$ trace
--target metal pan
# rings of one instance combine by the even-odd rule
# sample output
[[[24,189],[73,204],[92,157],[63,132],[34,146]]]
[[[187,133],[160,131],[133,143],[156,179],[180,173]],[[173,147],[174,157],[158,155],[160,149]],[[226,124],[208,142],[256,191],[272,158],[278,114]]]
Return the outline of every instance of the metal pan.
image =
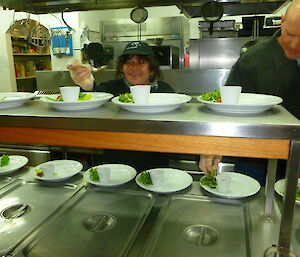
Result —
[[[202,15],[205,21],[210,22],[210,26],[209,30],[210,32],[210,36],[213,32],[213,23],[220,20],[222,17],[224,12],[224,8],[222,4],[216,1],[212,1],[214,0],[207,2],[203,5],[201,9]]]

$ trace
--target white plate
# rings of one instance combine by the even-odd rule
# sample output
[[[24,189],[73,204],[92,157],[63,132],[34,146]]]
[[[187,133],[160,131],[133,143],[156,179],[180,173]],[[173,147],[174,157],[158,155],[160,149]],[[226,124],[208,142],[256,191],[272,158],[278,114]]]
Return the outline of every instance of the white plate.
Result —
[[[110,187],[118,186],[126,183],[132,180],[136,175],[136,171],[134,168],[127,165],[121,164],[102,164],[104,165],[99,165],[92,168],[104,167],[108,167],[111,171],[110,174],[109,183],[104,183],[93,181],[90,178],[89,174],[89,170],[86,171],[83,176],[86,181],[97,186]]]
[[[87,94],[93,95],[91,100],[82,101],[68,102],[60,101],[56,101],[48,100],[45,95],[41,97],[41,101],[47,103],[52,107],[58,110],[65,111],[74,111],[90,109],[99,107],[113,97],[113,95],[109,93],[101,92],[88,92]],[[53,95],[49,95],[48,97],[55,99],[57,99],[55,98],[61,94],[55,94]]]
[[[201,180],[203,177],[201,178],[199,182],[201,187],[207,191],[213,194],[224,198],[237,199],[243,198],[251,196],[255,194],[259,191],[261,187],[258,181],[248,176],[239,173],[231,172],[226,172],[227,176],[231,177],[231,182],[229,187],[229,191],[225,193],[221,193],[216,189],[218,188],[211,188],[207,186],[201,184]]]
[[[200,96],[196,98],[199,102],[203,103],[209,108],[215,111],[223,113],[234,114],[254,114],[263,112],[269,109],[275,105],[282,103],[283,99],[277,96],[276,96],[260,94],[242,93],[240,97],[240,99],[239,104],[234,105],[230,104],[226,104],[222,103],[205,101],[200,99]]]
[[[82,170],[83,166],[80,162],[72,160],[55,160],[53,161],[49,161],[36,166],[33,169],[33,174],[36,179],[45,181],[54,182],[58,182],[66,180],[77,174]],[[53,165],[54,169],[53,173],[51,173],[46,177],[40,177],[36,175],[35,171],[40,168],[47,164],[49,164]]]
[[[18,92],[13,92],[3,93],[1,91],[0,95],[0,99],[4,98],[4,100],[0,100],[0,109],[16,108],[22,105],[27,101],[32,98],[36,96],[35,95],[34,93]]]
[[[158,169],[154,169],[146,170],[151,173],[153,171],[158,170],[162,170],[164,175],[164,183],[160,186],[149,185],[140,183],[137,179],[140,177],[140,173],[135,180],[138,185],[143,188],[147,190],[159,193],[170,193],[182,190],[186,188],[191,185],[193,180],[191,175],[190,175],[186,172],[181,170],[169,168],[156,168]]]
[[[279,180],[275,183],[274,188],[274,189],[279,195],[283,197],[284,193],[285,179],[280,179],[282,180]],[[295,201],[297,205],[300,205],[300,201],[298,200]],[[300,184],[300,179],[298,179],[298,187]]]
[[[192,97],[188,95],[183,94],[169,93],[151,93],[149,97],[149,102],[148,104],[144,104],[124,103],[119,101],[119,96],[113,97],[112,102],[127,110],[132,112],[143,113],[158,113],[172,111],[176,109],[181,106],[181,105],[190,101]]]
[[[8,165],[1,167],[0,168],[0,175],[6,175],[11,173],[21,168],[27,164],[28,162],[28,158],[24,156],[14,155],[9,155],[10,160]],[[0,158],[1,160],[1,156]]]

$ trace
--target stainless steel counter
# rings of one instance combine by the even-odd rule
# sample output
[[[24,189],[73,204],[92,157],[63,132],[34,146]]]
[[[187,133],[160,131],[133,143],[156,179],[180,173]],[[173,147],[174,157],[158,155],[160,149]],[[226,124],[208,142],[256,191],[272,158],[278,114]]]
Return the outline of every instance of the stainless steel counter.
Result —
[[[129,112],[110,102],[105,104],[99,108],[84,111],[68,112],[57,111],[51,108],[45,103],[37,101],[31,101],[22,107],[13,109],[0,110],[0,126],[58,129],[86,130],[143,133],[174,134],[181,135],[210,136],[239,137],[272,138],[280,138],[295,139],[300,137],[300,121],[293,116],[283,106],[276,106],[262,114],[242,116],[238,115],[228,115],[220,114],[210,110],[204,105],[200,103],[189,103],[174,111],[160,114],[142,114]]]
[[[245,116],[221,115],[207,109],[202,103],[191,103],[185,104],[176,111],[162,114],[138,114],[128,112],[109,102],[97,109],[72,113],[55,111],[46,104],[36,101],[31,101],[23,107],[9,110],[0,110],[0,141],[4,143],[19,143],[57,145],[102,148],[148,151],[186,153],[203,154],[201,153],[276,159],[288,159],[286,191],[280,224],[278,244],[288,249],[290,247],[294,208],[295,193],[299,174],[300,138],[300,122],[281,106],[276,106],[270,110],[258,115]],[[266,192],[267,192],[266,209],[270,210],[274,191],[274,180],[268,180]],[[261,227],[271,227],[263,221],[263,217],[259,215]],[[254,227],[254,233],[260,235],[261,229]],[[254,249],[259,242],[253,237]],[[266,234],[277,237],[278,229],[276,232]],[[267,247],[271,245],[263,245]]]
[[[266,223],[263,218],[264,188],[257,194],[251,197],[238,200],[223,199],[216,197],[201,189],[198,181],[193,181],[192,185],[186,189],[172,194],[159,194],[148,192],[142,189],[133,181],[114,188],[104,188],[88,185],[81,187],[82,180],[79,175],[66,182],[55,183],[51,185],[47,183],[35,181],[32,174],[33,170],[29,167],[21,170],[23,177],[12,175],[12,179],[17,178],[26,180],[22,182],[17,182],[16,186],[11,185],[7,186],[9,190],[2,189],[0,193],[7,192],[3,195],[9,200],[11,196],[19,202],[31,202],[32,212],[24,215],[21,220],[27,219],[40,213],[38,206],[32,196],[21,194],[22,200],[17,190],[30,187],[35,193],[36,189],[46,197],[49,192],[57,194],[61,190],[70,190],[73,183],[82,189],[75,195],[71,197],[57,212],[53,212],[55,208],[49,209],[49,219],[38,227],[33,227],[32,232],[24,241],[20,240],[11,250],[12,256],[39,256],[47,256],[47,253],[55,249],[50,247],[58,238],[66,237],[62,242],[68,242],[65,246],[60,244],[55,248],[56,256],[79,256],[78,251],[72,252],[75,248],[82,252],[84,257],[88,253],[94,255],[92,251],[95,247],[101,250],[104,246],[100,244],[96,244],[91,247],[87,247],[87,243],[92,244],[98,242],[97,237],[107,236],[112,233],[87,231],[81,225],[77,227],[75,221],[87,217],[88,211],[81,205],[83,200],[93,194],[98,197],[92,199],[93,204],[89,204],[91,215],[103,212],[116,215],[117,221],[121,214],[122,219],[126,217],[132,221],[138,215],[127,208],[127,213],[120,213],[123,210],[121,206],[110,207],[110,196],[114,195],[112,204],[121,203],[122,199],[135,200],[134,196],[148,194],[154,201],[151,211],[142,224],[137,235],[132,240],[125,256],[129,257],[160,256],[155,254],[151,248],[158,246],[158,242],[163,242],[159,249],[171,257],[181,256],[182,251],[189,256],[213,256],[207,254],[213,251],[215,256],[248,257],[261,257],[266,247],[277,243],[281,216],[279,209],[282,207],[282,197],[276,197],[273,210],[274,214],[273,222]],[[218,240],[210,243],[210,236],[206,234],[207,245],[197,242],[197,232],[195,238],[184,235],[185,228],[196,227],[200,225],[209,226],[216,229]],[[299,219],[297,219],[300,210],[298,206],[295,210],[296,215],[295,228],[292,233],[292,249],[296,252],[300,251],[300,245],[298,241]],[[115,256],[110,252],[115,238],[110,236],[105,247],[106,256]],[[172,206],[178,199],[184,203],[185,208],[172,210]],[[72,236],[67,236],[70,232],[74,233],[76,242],[78,235],[81,241],[76,246],[69,242]],[[167,217],[173,213],[179,220],[172,216],[171,222],[172,228],[164,229]],[[173,241],[169,239],[179,240],[174,246],[177,250],[173,252]],[[69,226],[61,225],[62,221],[69,221]],[[167,232],[171,232],[173,236],[167,236]],[[159,241],[154,239],[161,234]],[[120,224],[117,224],[117,232],[120,228]],[[124,196],[117,198],[118,193]],[[125,197],[129,194],[133,195],[129,198]],[[199,208],[204,205],[208,208]],[[83,230],[84,233],[76,233]],[[119,232],[125,234],[125,230]],[[234,249],[228,249],[229,245]]]

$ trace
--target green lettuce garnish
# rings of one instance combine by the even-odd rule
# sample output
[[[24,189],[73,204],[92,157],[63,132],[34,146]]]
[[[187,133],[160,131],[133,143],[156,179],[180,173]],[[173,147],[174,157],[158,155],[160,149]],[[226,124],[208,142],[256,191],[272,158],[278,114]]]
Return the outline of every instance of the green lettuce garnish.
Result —
[[[126,93],[124,94],[120,94],[119,96],[119,100],[120,102],[129,103],[134,103],[133,98],[131,93]]]
[[[98,176],[97,168],[91,168],[89,171],[90,179],[95,182],[98,181],[100,181],[99,174]]]
[[[0,167],[8,165],[10,161],[10,157],[8,155],[4,155],[1,157],[0,166]]]
[[[92,94],[88,94],[80,92],[79,96],[78,101],[87,101],[92,99]]]
[[[215,188],[217,187],[217,183],[216,178],[217,170],[216,168],[213,172],[209,173],[201,178],[200,181],[201,184],[205,186],[207,186],[211,188]]]
[[[221,97],[220,90],[218,89],[212,92],[205,93],[201,95],[200,94],[200,99],[205,101],[216,102],[221,102]]]
[[[299,201],[300,201],[300,187],[297,188],[296,196],[296,200]]]
[[[152,182],[150,173],[146,171],[145,171],[141,173],[138,179],[138,183],[139,182],[143,184],[148,184],[152,185],[153,184]]]

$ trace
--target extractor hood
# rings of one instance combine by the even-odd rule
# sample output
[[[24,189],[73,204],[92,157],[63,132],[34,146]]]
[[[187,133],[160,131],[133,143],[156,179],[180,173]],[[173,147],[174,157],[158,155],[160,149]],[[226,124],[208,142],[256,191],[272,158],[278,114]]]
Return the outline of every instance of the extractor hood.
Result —
[[[13,9],[17,11],[22,11],[37,14],[52,13],[66,11],[77,11],[100,10],[114,9],[129,8],[133,8],[139,5],[146,7],[176,5],[188,18],[201,17],[201,6],[211,0],[141,0],[137,1],[131,0],[0,0],[0,4],[5,9]],[[291,1],[269,0],[217,0],[224,5],[224,16],[233,15],[258,14],[265,13],[263,14],[272,13],[283,4]]]

